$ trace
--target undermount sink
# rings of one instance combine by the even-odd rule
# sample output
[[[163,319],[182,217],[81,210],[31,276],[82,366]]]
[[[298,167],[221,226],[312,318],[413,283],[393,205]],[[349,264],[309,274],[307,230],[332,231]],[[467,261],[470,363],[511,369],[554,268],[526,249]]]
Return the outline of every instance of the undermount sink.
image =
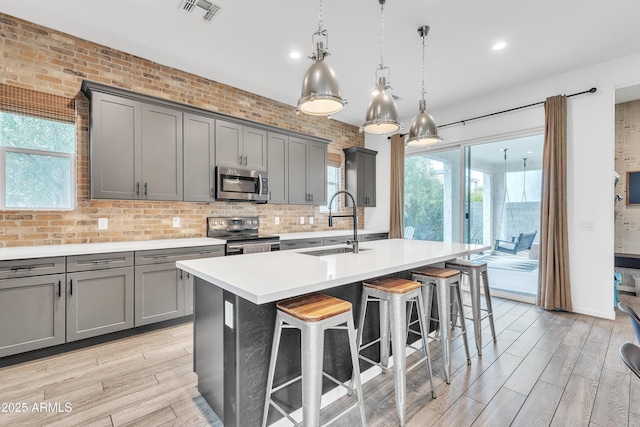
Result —
[[[341,254],[348,253],[353,253],[353,248],[349,247],[338,247],[334,248],[303,252],[299,252],[302,254],[316,256],[321,256]],[[358,252],[367,251],[371,249],[361,248],[360,248]]]

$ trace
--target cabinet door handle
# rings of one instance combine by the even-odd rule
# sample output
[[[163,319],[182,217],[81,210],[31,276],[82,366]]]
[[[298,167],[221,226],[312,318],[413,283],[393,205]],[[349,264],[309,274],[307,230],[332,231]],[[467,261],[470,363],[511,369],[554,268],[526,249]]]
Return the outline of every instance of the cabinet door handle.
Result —
[[[72,297],[73,293],[73,281],[71,278],[70,283],[70,294]]]
[[[244,162],[245,166],[248,165],[248,159],[246,154],[244,157]]]
[[[239,162],[241,166],[243,163],[243,155],[240,155],[239,158]]]
[[[314,194],[312,193],[309,195],[311,196],[311,200],[309,201],[313,202],[314,197],[313,199]]]
[[[140,184],[138,181],[136,184],[136,195],[138,195],[139,197],[140,191]]]
[[[144,196],[147,197],[148,193],[148,183],[145,183],[144,186]]]
[[[60,299],[61,295],[61,282],[59,279],[58,286],[58,296]]]
[[[179,279],[182,280],[183,278],[183,272],[182,270],[178,270],[180,271]]]

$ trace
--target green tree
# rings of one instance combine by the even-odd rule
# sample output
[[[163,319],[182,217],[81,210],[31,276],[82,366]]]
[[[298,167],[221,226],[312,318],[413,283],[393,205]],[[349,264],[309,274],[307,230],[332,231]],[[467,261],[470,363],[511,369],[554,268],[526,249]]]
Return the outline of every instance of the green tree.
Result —
[[[428,240],[443,241],[444,232],[443,227],[444,197],[444,186],[436,171],[428,158],[419,156],[405,158],[405,225],[415,227],[415,238]]]
[[[4,112],[0,112],[0,146],[6,147],[4,162],[6,207],[13,208],[68,208],[72,207],[71,194],[72,159],[67,155],[75,152],[75,125],[51,120]]]

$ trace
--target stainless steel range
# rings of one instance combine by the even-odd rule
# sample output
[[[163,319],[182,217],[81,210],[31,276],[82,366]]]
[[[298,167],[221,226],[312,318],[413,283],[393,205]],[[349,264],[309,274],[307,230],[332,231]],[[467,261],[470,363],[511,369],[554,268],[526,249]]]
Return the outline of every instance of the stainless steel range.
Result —
[[[259,233],[259,217],[209,217],[207,220],[207,236],[226,240],[226,255],[236,255],[280,250],[280,240],[278,236],[270,235],[263,235]]]

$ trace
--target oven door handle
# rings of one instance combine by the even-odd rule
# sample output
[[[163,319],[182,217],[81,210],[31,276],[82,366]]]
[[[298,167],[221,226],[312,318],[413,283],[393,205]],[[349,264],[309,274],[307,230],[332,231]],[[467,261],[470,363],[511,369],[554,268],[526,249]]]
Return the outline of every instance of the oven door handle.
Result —
[[[256,246],[263,246],[270,245],[270,249],[271,251],[279,249],[279,241],[272,242],[262,242],[250,243],[246,242],[242,243],[227,243],[227,254],[238,253],[243,253],[243,249],[247,247]]]
[[[262,197],[263,191],[263,185],[262,174],[258,174],[259,182],[259,197]]]

